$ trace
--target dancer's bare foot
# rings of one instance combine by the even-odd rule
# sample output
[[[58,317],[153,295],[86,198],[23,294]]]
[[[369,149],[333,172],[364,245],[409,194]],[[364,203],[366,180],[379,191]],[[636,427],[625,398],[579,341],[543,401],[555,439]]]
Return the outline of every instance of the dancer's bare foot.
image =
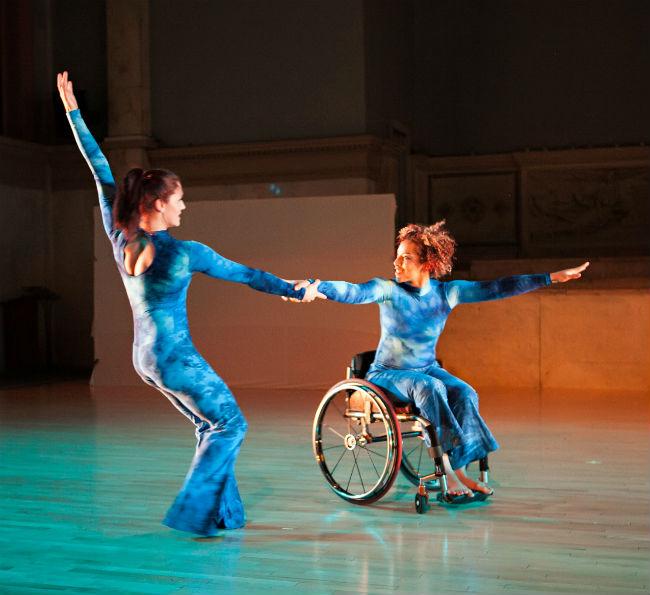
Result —
[[[493,494],[493,490],[488,486],[480,482],[476,482],[465,474],[464,468],[459,468],[454,471],[458,480],[465,486],[474,492],[477,492],[486,496],[489,496]]]
[[[447,492],[450,496],[455,497],[465,496],[469,498],[474,496],[473,490],[470,486],[466,486],[459,476],[457,476],[457,472],[452,469],[447,454],[443,455],[443,460],[447,482]]]

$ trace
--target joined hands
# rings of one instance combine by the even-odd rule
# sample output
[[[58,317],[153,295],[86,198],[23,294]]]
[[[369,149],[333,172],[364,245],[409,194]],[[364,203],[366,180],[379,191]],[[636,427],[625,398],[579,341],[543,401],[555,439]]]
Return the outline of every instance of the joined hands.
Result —
[[[299,303],[305,303],[314,301],[316,299],[328,299],[325,295],[318,291],[318,288],[320,284],[320,279],[314,280],[291,280],[286,282],[293,284],[295,290],[306,289],[302,299],[285,297],[283,295],[281,300]]]

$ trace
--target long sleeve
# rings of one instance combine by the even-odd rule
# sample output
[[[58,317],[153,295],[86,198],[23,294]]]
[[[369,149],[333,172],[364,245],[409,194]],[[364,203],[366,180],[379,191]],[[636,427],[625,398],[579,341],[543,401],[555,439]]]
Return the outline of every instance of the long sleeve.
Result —
[[[392,288],[391,282],[381,278],[374,278],[362,284],[355,284],[342,281],[322,281],[317,289],[329,299],[334,301],[352,304],[365,304],[382,302],[390,299]]]
[[[190,245],[190,271],[199,272],[215,278],[238,283],[245,284],[254,289],[262,292],[294,298],[303,299],[305,289],[294,290],[293,285],[271,274],[261,270],[251,268],[244,265],[225,258],[207,246],[198,242],[192,241],[186,243]]]
[[[550,274],[535,274],[533,275],[521,275],[501,278],[496,280],[479,282],[471,281],[452,281],[445,284],[445,292],[449,305],[452,309],[459,304],[495,300],[519,295],[550,285]]]
[[[103,223],[107,235],[111,236],[114,230],[112,216],[112,206],[115,193],[115,182],[107,160],[96,141],[88,129],[78,109],[66,113],[79,149],[90,168],[96,183]]]

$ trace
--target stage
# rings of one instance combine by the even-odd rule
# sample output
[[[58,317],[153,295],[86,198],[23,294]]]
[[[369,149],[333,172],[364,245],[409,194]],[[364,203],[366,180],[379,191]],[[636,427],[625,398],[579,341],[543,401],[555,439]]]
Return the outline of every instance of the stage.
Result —
[[[372,506],[355,506],[340,499],[329,490],[311,454],[311,423],[322,392],[249,389],[234,391],[251,426],[238,462],[237,474],[248,515],[248,526],[207,540],[167,529],[159,522],[181,484],[194,450],[193,427],[160,395],[147,387],[90,389],[82,380],[0,390],[1,456],[0,591],[4,594],[43,593],[240,593],[295,592],[315,594],[372,593],[646,593],[650,592],[650,396],[638,393],[480,391],[482,413],[502,446],[491,458],[491,483],[496,493],[491,501],[452,508],[434,504],[425,516],[414,513],[414,489],[401,475],[387,496]]]

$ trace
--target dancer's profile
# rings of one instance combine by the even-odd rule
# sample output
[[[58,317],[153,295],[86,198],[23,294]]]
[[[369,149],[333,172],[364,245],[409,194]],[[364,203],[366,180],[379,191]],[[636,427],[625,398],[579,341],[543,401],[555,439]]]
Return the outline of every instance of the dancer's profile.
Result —
[[[393,264],[395,277],[391,279],[375,278],[363,284],[354,284],[341,281],[317,281],[319,298],[354,304],[379,303],[381,336],[374,361],[366,376],[367,380],[390,392],[402,401],[414,404],[421,414],[435,425],[443,449],[450,496],[463,503],[476,497],[483,499],[493,494],[489,487],[468,477],[464,467],[498,448],[497,442],[479,414],[477,393],[471,386],[442,368],[436,358],[436,346],[450,312],[460,304],[494,300],[518,295],[555,283],[579,278],[590,263],[549,274],[521,275],[484,282],[455,280],[441,283],[438,279],[451,272],[456,243],[442,221],[430,226],[411,224],[401,229],[396,238],[397,254]],[[307,286],[302,281],[296,288]]]
[[[245,525],[245,515],[234,473],[235,461],[247,428],[246,422],[230,390],[195,348],[191,340],[186,311],[186,294],[193,273],[202,273],[220,279],[245,284],[259,291],[310,301],[314,298],[315,286],[294,290],[294,282],[287,282],[269,273],[251,268],[224,258],[205,245],[194,241],[178,241],[167,230],[179,225],[185,207],[180,179],[170,171],[159,169],[131,169],[117,190],[108,162],[82,119],[67,71],[57,75],[57,87],[78,146],[95,177],[104,229],[112,245],[114,257],[133,311],[134,325],[133,365],[144,381],[164,394],[195,426],[198,441],[195,456],[182,488],[163,521],[169,527],[206,536],[214,535],[220,528],[233,529]]]

